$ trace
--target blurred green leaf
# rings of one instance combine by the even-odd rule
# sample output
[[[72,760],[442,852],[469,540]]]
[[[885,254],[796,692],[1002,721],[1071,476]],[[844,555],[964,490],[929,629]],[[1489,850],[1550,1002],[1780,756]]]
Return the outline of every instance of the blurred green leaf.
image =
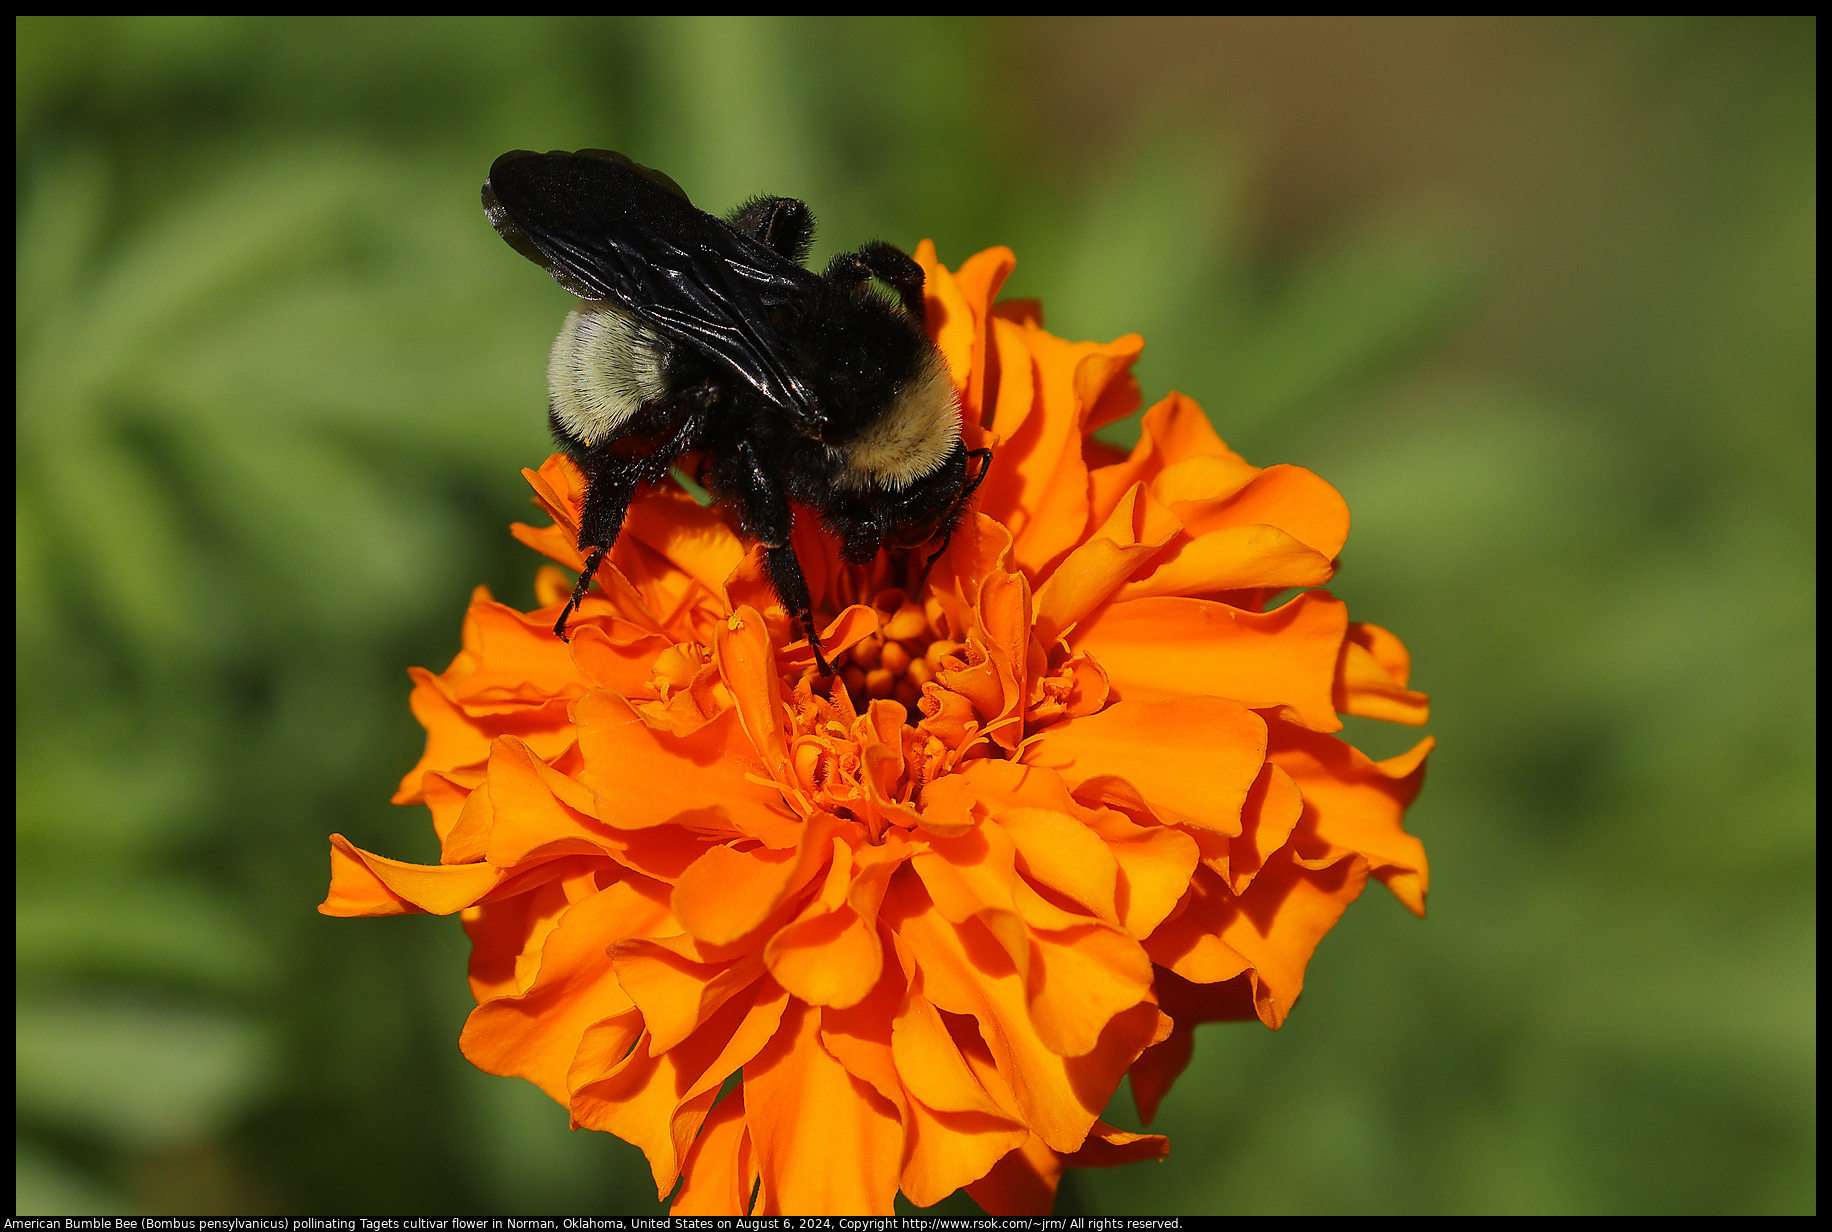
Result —
[[[272,1048],[254,1023],[217,1011],[117,996],[54,1001],[22,996],[16,1007],[18,1097],[21,1114],[31,1120],[94,1133],[109,1142],[145,1148],[198,1139],[222,1132],[228,1121],[271,1078]]]

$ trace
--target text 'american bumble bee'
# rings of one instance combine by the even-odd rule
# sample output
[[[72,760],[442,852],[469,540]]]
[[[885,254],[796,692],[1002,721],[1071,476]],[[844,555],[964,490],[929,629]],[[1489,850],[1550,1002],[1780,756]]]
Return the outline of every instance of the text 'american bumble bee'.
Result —
[[[863,565],[883,549],[948,539],[991,460],[990,450],[963,447],[959,406],[944,361],[924,329],[923,270],[909,255],[882,241],[837,256],[819,276],[804,267],[815,223],[803,201],[757,197],[723,220],[696,209],[672,180],[613,151],[583,150],[575,153],[512,151],[496,160],[482,190],[485,213],[502,238],[581,300],[563,324],[549,361],[550,423],[554,437],[589,479],[578,538],[585,568],[554,630],[562,638],[640,487],[660,482],[683,454],[699,456],[698,478],[765,554],[771,586],[805,632],[820,671],[831,674],[815,630],[807,582],[790,540],[796,504],[816,513],[849,562]],[[896,293],[896,304],[870,289],[874,277]],[[980,459],[970,481],[968,456]]]

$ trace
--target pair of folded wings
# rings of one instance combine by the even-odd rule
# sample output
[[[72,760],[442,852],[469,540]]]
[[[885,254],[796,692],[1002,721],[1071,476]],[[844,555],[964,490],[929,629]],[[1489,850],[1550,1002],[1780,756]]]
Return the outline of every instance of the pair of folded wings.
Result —
[[[484,209],[497,230],[519,252],[545,267],[564,288],[583,299],[614,302],[663,334],[703,352],[797,420],[817,428],[820,412],[771,320],[771,311],[817,285],[820,277],[724,221],[696,209],[671,179],[608,150],[572,153],[513,151],[497,159],[483,188]]]

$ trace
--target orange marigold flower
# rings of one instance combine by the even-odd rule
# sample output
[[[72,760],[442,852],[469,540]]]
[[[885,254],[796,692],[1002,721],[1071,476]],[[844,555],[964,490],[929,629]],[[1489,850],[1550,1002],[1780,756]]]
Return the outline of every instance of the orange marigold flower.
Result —
[[[528,1078],[569,1109],[574,1125],[607,1130],[641,1147],[674,1213],[891,1213],[897,1191],[926,1206],[963,1186],[993,1214],[1047,1213],[1061,1170],[1163,1156],[1166,1139],[1117,1131],[1098,1117],[1125,1075],[1146,1122],[1189,1057],[1196,1023],[1255,1017],[1276,1029],[1298,998],[1310,953],[1372,874],[1421,914],[1428,875],[1422,846],[1401,828],[1431,744],[1375,762],[1336,737],[1344,713],[1419,725],[1427,715],[1399,641],[1316,588],[1265,611],[1270,596],[1327,582],[1349,526],[1342,498],[1306,469],[1252,466],[1224,446],[1197,405],[1175,393],[1149,410],[1129,456],[1088,436],[1138,406],[1135,335],[1105,345],[1066,342],[1043,331],[1034,304],[992,302],[1014,259],[996,248],[949,272],[923,244],[930,326],[961,396],[966,444],[996,451],[977,501],[919,593],[920,554],[896,552],[854,568],[802,518],[795,542],[839,677],[821,689],[812,653],[725,516],[669,489],[637,501],[565,644],[551,630],[570,588],[557,568],[539,574],[540,611],[524,614],[475,593],[458,656],[441,676],[416,669],[412,706],[429,735],[395,801],[428,804],[443,852],[434,868],[389,860],[333,836],[331,893],[320,909],[335,916],[458,911],[474,945],[463,1053],[485,1071]],[[554,526],[513,530],[529,545],[575,571],[582,475],[560,454],[527,476]]]

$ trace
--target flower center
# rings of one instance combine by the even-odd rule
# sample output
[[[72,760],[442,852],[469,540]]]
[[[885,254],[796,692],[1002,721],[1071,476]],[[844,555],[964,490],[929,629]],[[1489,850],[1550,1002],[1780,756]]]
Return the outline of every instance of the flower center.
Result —
[[[960,648],[957,643],[937,639],[923,608],[907,599],[882,624],[881,631],[843,651],[834,665],[856,710],[864,711],[872,700],[891,699],[903,704],[911,724],[920,720],[919,702],[923,695],[923,685],[935,679],[947,656]]]
[[[874,605],[880,613],[879,630],[834,655],[837,678],[826,682],[810,674],[789,687],[785,701],[790,731],[789,791],[805,809],[820,809],[855,818],[880,835],[886,827],[915,825],[922,787],[983,745],[972,699],[955,690],[960,678],[985,657],[976,647],[939,637],[927,611],[898,591],[886,591]]]

